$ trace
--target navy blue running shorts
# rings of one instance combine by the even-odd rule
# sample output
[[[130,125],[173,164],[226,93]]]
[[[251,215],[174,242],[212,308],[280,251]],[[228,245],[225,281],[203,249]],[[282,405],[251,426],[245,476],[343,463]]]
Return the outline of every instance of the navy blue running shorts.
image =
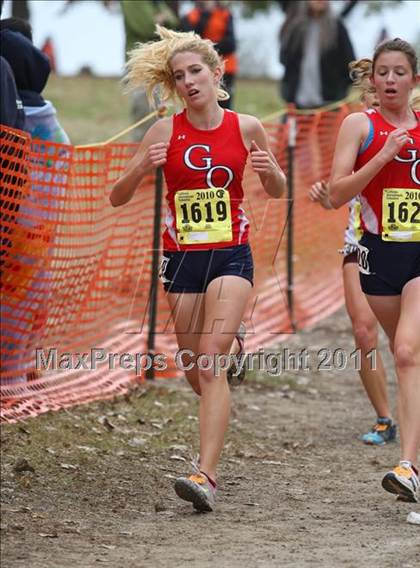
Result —
[[[159,276],[164,286],[165,291],[172,293],[204,293],[211,281],[219,277],[229,275],[237,276],[246,279],[253,285],[253,262],[251,250],[249,244],[245,244],[226,248],[205,250],[177,251],[164,251],[161,264]]]
[[[369,295],[390,296],[400,295],[405,284],[416,277],[420,277],[420,242],[405,242],[383,241],[380,235],[364,233],[359,243],[358,258],[361,286],[364,293]]]

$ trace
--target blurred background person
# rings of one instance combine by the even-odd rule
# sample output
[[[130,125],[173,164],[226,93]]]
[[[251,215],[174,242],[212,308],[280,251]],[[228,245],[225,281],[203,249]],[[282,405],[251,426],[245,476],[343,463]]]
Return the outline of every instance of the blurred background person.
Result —
[[[23,108],[23,104],[19,96],[12,68],[6,59],[1,54],[0,59],[0,125],[21,130],[22,130],[25,122],[25,116]],[[0,226],[1,248],[0,253],[0,274],[3,275],[3,267],[7,251],[11,246],[10,234],[11,230],[9,223],[13,223],[18,209],[18,205],[14,205],[13,210],[2,206],[0,216],[1,223]],[[0,164],[1,168],[0,175],[0,196],[2,205],[6,202],[5,197],[7,195],[18,200],[21,195],[20,189],[24,184],[24,180],[20,177],[13,176],[6,168],[9,161],[5,164],[2,159]],[[18,188],[11,193],[5,186],[9,180]],[[9,136],[2,128],[0,134],[0,140],[7,139]],[[0,6],[0,12],[4,6],[2,0]]]
[[[361,288],[357,258],[358,242],[362,235],[360,215],[360,200],[358,196],[349,201],[349,218],[344,237],[344,247],[339,251],[343,256],[343,279],[346,310],[351,320],[355,345],[360,354],[360,363],[359,374],[367,395],[376,413],[376,421],[371,430],[358,438],[367,445],[381,446],[396,439],[397,425],[393,422],[387,391],[387,381],[385,368],[378,347],[378,322]],[[379,103],[375,89],[371,83],[370,78],[372,74],[372,60],[364,58],[350,63],[350,77],[355,85],[360,91],[360,99],[366,109],[379,108]],[[326,209],[333,210],[329,198],[329,183],[322,180],[314,184],[309,193],[311,200],[318,203]],[[370,356],[375,353],[375,365],[373,365]]]
[[[12,69],[6,59],[2,56],[0,56],[1,93],[0,102],[0,124],[14,128],[22,129],[25,119],[23,105],[18,93]]]
[[[51,70],[48,57],[32,44],[32,30],[29,22],[18,18],[0,19],[0,31],[2,54],[11,66],[14,75],[18,93],[23,103],[25,118],[23,129],[31,134],[35,138],[69,144],[69,138],[58,121],[56,110],[51,101],[45,100],[41,94],[47,83]]]
[[[215,0],[196,0],[194,8],[183,17],[181,21],[181,27],[182,31],[193,31],[205,39],[209,39],[216,44],[216,49],[225,61],[225,71],[223,79],[223,86],[230,96],[229,99],[220,102],[220,106],[231,109],[233,106],[233,100],[235,77],[238,70],[238,63],[236,53],[236,43],[232,13],[223,3]]]
[[[145,43],[156,39],[155,32],[155,25],[158,24],[171,28],[176,28],[178,24],[178,19],[175,13],[170,7],[169,2],[157,0],[121,0],[121,7],[124,21],[125,39],[125,57],[134,48],[137,43]],[[147,98],[143,89],[139,88],[131,94],[131,115],[134,123],[139,121],[151,111]],[[153,118],[135,129],[132,135],[134,141],[140,141],[154,120]]]
[[[351,83],[348,73],[348,64],[355,59],[354,51],[346,29],[340,18],[332,14],[329,0],[310,0],[297,2],[297,9],[287,10],[286,17],[280,32],[280,61],[284,66],[285,70],[281,85],[281,93],[284,100],[288,103],[293,103],[299,108],[316,108],[345,98]]]
[[[50,72],[49,58],[32,44],[32,28],[27,21],[16,18],[0,20],[0,32],[2,53],[9,63],[14,75],[19,96],[22,100],[25,118],[22,129],[29,133],[36,153],[43,152],[46,156],[51,155],[51,159],[45,158],[40,162],[30,158],[32,164],[30,182],[22,193],[16,218],[10,220],[10,243],[8,254],[4,256],[2,268],[2,358],[1,367],[3,384],[23,383],[36,377],[34,349],[40,346],[43,331],[48,317],[48,301],[52,292],[52,277],[48,269],[58,217],[59,205],[58,197],[63,197],[65,174],[56,170],[65,165],[57,159],[57,152],[64,157],[66,151],[42,144],[37,141],[46,141],[69,145],[69,138],[59,122],[54,104],[42,97]]]
[[[22,193],[22,188],[25,184],[25,177],[13,175],[8,166],[11,161],[6,158],[0,160],[0,197],[2,206],[0,213],[0,236],[1,240],[0,261],[1,288],[3,296],[3,277],[5,264],[12,244],[12,227],[15,222]],[[0,122],[1,126],[0,139],[2,145],[6,144],[11,135],[4,130],[3,126],[22,130],[25,119],[22,102],[19,97],[12,69],[6,59],[0,56],[1,95],[0,100]],[[3,320],[2,323],[2,342],[1,365],[3,364]]]

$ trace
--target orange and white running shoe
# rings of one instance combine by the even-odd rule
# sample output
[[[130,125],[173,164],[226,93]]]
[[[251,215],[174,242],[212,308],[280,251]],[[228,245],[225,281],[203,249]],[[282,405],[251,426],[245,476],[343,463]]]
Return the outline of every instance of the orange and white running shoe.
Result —
[[[398,496],[398,500],[408,502],[418,502],[418,491],[420,483],[418,475],[411,463],[411,462],[403,460],[392,470],[385,475],[382,481],[382,485],[385,490]]]
[[[214,510],[215,506],[215,499],[216,489],[209,480],[203,473],[199,472],[189,476],[188,478],[182,477],[175,480],[175,491],[181,499],[191,502],[196,510],[202,512],[210,512]]]

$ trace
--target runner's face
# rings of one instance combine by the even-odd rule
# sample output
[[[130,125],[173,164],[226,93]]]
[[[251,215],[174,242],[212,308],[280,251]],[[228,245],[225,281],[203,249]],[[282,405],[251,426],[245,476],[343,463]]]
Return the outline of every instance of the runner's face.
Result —
[[[372,82],[376,89],[381,106],[392,108],[398,108],[408,104],[410,94],[415,85],[415,79],[409,62],[407,57],[404,53],[397,51],[388,51],[380,54],[376,60]]]
[[[185,102],[187,106],[191,107],[200,108],[211,102],[217,100],[217,88],[221,73],[220,67],[213,72],[207,64],[203,62],[201,55],[191,52],[183,52],[177,54],[172,58],[171,63],[175,85],[177,93]]]

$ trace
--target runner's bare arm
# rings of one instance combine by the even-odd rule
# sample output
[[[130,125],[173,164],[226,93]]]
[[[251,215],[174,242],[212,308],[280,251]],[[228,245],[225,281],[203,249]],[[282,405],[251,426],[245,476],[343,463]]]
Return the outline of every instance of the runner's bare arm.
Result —
[[[397,129],[391,132],[383,148],[362,167],[358,171],[353,173],[354,166],[361,143],[365,140],[368,135],[369,126],[367,117],[362,113],[354,113],[345,118],[341,126],[338,136],[334,155],[330,185],[330,203],[335,208],[339,208],[361,192],[381,169],[396,155],[409,138],[405,129]]]
[[[158,167],[163,166],[166,162],[169,143],[172,133],[172,117],[168,117],[160,120],[153,124],[147,132],[144,137],[137,152],[129,162],[122,176],[117,180],[112,189],[110,196],[110,201],[113,206],[117,207],[125,204],[131,200],[135,191],[141,182],[145,175]]]
[[[249,115],[239,115],[240,125],[242,137],[246,147],[250,151],[251,163],[253,170],[257,173],[266,192],[272,197],[279,198],[285,190],[286,184],[286,177],[276,160],[269,147],[268,138],[266,133],[260,121],[254,117]]]

